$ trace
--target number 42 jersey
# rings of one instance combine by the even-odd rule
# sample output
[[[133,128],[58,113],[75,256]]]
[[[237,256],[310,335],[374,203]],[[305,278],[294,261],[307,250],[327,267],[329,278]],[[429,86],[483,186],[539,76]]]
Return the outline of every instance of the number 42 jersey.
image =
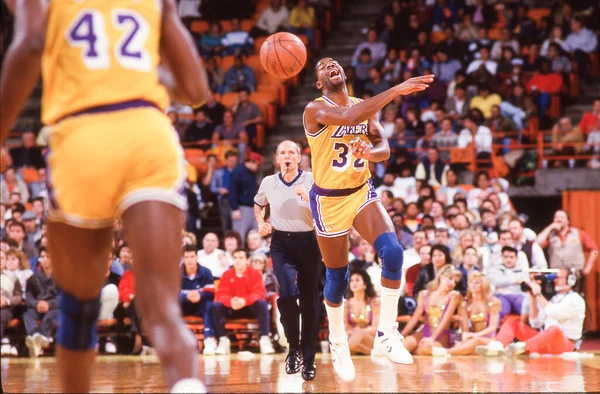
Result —
[[[49,0],[45,46],[42,64],[43,85],[42,122],[50,126],[68,115],[101,106],[142,99],[155,105],[163,111],[170,101],[167,91],[159,82],[157,69],[160,59],[160,37],[162,18],[162,0]]]
[[[316,185],[321,188],[330,190],[355,188],[364,185],[371,177],[367,160],[357,158],[353,156],[350,142],[358,137],[368,143],[368,120],[353,126],[346,126],[326,125],[314,133],[310,133],[304,126],[308,142],[311,149],[313,177]],[[314,101],[323,101],[336,108],[338,105],[323,95]],[[350,97],[351,105],[357,104],[361,99]]]

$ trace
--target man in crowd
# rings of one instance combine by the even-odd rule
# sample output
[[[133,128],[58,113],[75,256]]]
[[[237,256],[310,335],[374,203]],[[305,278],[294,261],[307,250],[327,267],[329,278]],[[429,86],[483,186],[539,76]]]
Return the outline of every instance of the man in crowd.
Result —
[[[509,245],[502,248],[502,266],[493,266],[489,269],[488,276],[490,283],[495,286],[496,290],[495,296],[501,300],[500,321],[505,316],[512,314],[520,315],[524,296],[521,290],[521,283],[529,281],[528,271],[522,267],[517,267],[517,250]]]
[[[257,170],[263,158],[258,154],[252,151],[242,165],[238,165],[231,173],[229,193],[229,202],[231,209],[232,228],[241,235],[244,243],[248,231],[252,229],[257,229],[257,225],[254,216],[254,197],[258,189],[256,175]]]
[[[229,268],[228,262],[222,258],[224,251],[219,248],[219,240],[216,234],[212,232],[208,232],[203,238],[202,243],[203,249],[197,253],[197,263],[209,270],[214,278],[220,278],[224,272]]]
[[[509,223],[509,230],[512,236],[513,244],[516,248],[518,250],[523,252],[527,258],[530,268],[537,269],[547,269],[548,265],[543,251],[539,244],[535,243],[534,240],[527,239],[524,232],[525,229],[523,224],[518,218],[513,218]]]
[[[229,193],[231,174],[238,163],[239,157],[237,151],[231,150],[226,152],[225,157],[225,165],[222,167],[216,170],[211,181],[210,188],[211,192],[217,196],[220,215],[220,221],[223,233],[231,229],[231,208],[229,198]]]

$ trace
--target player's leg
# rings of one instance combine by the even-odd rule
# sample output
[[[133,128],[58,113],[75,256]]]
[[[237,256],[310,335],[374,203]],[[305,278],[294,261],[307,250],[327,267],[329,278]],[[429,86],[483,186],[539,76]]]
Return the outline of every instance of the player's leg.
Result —
[[[60,299],[60,322],[56,338],[57,350],[57,365],[62,388],[66,392],[90,392],[92,367],[95,357],[95,348],[97,340],[96,323],[100,308],[99,296],[106,279],[106,258],[111,245],[112,227],[94,230],[77,228],[63,223],[48,221],[48,241],[54,277],[63,293]]]
[[[402,337],[398,331],[397,316],[402,272],[403,256],[404,251],[397,239],[392,221],[382,205],[379,201],[373,201],[365,206],[357,215],[354,221],[354,227],[367,241],[373,245],[377,253],[382,259],[382,271],[381,282],[382,288],[380,318],[378,330],[376,336],[374,348],[382,353],[387,354],[393,362],[412,365],[413,359],[402,343]]]
[[[183,219],[182,211],[174,205],[156,201],[142,201],[131,206],[125,210],[123,217],[127,238],[136,260],[135,277],[137,284],[135,302],[144,326],[144,330],[149,336],[162,363],[164,376],[168,386],[172,387],[178,382],[197,378],[199,372],[196,339],[183,322],[180,309],[178,294],[181,278],[178,264],[181,254]]]

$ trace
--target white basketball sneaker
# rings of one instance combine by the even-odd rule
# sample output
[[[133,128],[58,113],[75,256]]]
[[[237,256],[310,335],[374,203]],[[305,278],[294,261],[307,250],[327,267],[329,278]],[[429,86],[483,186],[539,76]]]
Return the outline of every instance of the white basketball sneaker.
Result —
[[[475,347],[475,353],[482,356],[488,357],[503,356],[505,352],[504,346],[501,342],[497,341],[492,341],[487,345],[481,345]]]
[[[217,343],[216,338],[212,337],[206,337],[204,340],[204,344],[203,355],[215,355],[216,353],[217,347]]]
[[[402,342],[403,337],[398,330],[398,323],[395,322],[392,330],[387,330],[379,326],[374,341],[374,349],[383,354],[388,356],[392,362],[403,364],[413,364],[413,359],[411,355],[407,350]]]
[[[198,379],[192,378],[184,379],[177,382],[171,389],[170,393],[207,393],[206,389],[202,382]]]
[[[330,348],[332,361],[335,371],[341,380],[348,382],[355,380],[355,369],[351,357],[347,337],[346,337],[343,343],[337,344],[330,343]]]

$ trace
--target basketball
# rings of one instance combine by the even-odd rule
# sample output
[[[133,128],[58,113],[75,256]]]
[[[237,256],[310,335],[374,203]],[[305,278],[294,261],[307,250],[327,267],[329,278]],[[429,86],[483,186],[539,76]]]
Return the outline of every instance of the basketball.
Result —
[[[305,65],[307,56],[306,48],[302,41],[296,35],[285,32],[276,33],[268,37],[261,47],[260,52],[260,58],[262,66],[269,74],[278,78],[289,78],[298,74]]]

